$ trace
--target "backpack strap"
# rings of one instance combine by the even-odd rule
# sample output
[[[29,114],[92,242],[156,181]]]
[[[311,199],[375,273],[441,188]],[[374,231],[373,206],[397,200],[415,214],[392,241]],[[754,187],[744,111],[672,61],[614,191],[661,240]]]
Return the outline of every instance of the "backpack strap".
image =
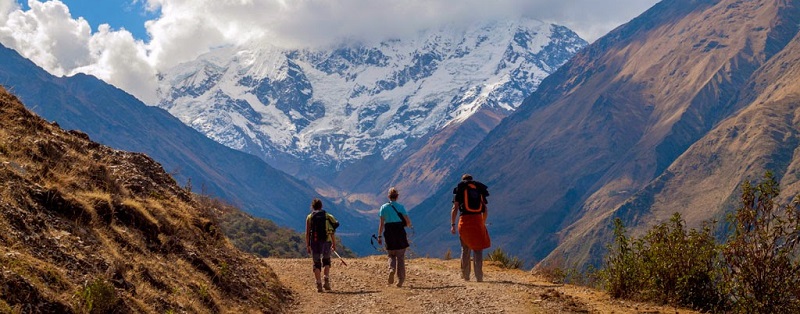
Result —
[[[407,224],[406,220],[403,215],[399,213],[399,212],[392,203],[388,203],[393,209],[396,213],[397,215],[400,219],[403,225],[403,227],[407,226]]]
[[[483,212],[485,199],[484,198],[482,191],[479,190],[477,185],[471,181],[466,184],[464,189],[463,196],[464,204],[463,202],[463,207],[466,212],[473,213],[479,213]],[[468,201],[469,196],[469,192],[471,189],[476,191],[479,195],[478,205],[477,208],[468,206],[470,205]]]

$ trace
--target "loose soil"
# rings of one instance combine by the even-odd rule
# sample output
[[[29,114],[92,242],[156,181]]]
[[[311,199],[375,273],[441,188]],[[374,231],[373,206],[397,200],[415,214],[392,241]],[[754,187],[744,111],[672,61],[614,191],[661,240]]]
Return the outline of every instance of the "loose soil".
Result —
[[[522,270],[510,270],[501,268],[491,262],[484,262],[484,282],[466,281],[460,278],[460,263],[458,259],[447,260],[424,258],[415,258],[406,261],[406,280],[402,289],[388,284],[388,268],[386,257],[377,255],[354,259],[346,259],[347,266],[342,265],[338,259],[333,260],[331,271],[332,291],[317,293],[310,259],[285,259],[269,258],[265,261],[274,269],[282,283],[293,292],[293,300],[287,312],[294,313],[696,313],[684,309],[625,301],[613,300],[602,292],[588,288],[569,285],[553,284]]]

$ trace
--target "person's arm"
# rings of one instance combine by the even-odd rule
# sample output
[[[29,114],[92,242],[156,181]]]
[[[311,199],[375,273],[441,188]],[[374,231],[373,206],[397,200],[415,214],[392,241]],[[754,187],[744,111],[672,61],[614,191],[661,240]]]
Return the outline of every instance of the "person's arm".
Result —
[[[488,219],[488,201],[487,197],[489,196],[488,188],[487,190],[485,187],[484,185],[483,201],[484,210],[483,215],[483,220],[485,224],[487,217]]]
[[[457,214],[457,211],[459,207],[459,203],[457,201],[453,201],[453,206],[451,210],[451,234],[455,234],[455,222]]]
[[[379,223],[378,236],[378,244],[381,245],[382,243],[382,237],[384,222],[384,217],[382,216],[381,215]]]
[[[307,218],[306,222],[305,233],[305,240],[307,251],[310,255],[311,252],[310,239],[310,222],[308,218]]]
[[[413,228],[413,225],[409,215],[407,214],[405,214],[405,218],[407,222],[407,226],[410,228]]]

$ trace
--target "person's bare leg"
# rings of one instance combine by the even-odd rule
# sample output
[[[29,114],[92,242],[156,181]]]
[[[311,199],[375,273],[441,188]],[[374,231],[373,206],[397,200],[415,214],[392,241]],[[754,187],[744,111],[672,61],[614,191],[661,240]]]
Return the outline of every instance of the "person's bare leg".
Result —
[[[475,250],[474,252],[474,256],[473,260],[474,264],[474,270],[476,281],[481,282],[483,281],[483,273],[482,269],[483,257],[482,250]]]
[[[471,249],[461,240],[461,264],[462,278],[467,281],[469,281],[470,275],[470,255]]]

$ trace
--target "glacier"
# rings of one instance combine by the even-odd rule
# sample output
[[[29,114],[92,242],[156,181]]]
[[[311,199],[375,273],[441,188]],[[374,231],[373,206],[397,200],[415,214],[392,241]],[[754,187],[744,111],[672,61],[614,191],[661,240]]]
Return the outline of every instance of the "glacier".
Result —
[[[186,62],[159,74],[158,104],[185,123],[226,146],[253,154],[279,168],[288,160],[333,171],[367,156],[376,155],[387,158],[407,147],[410,142],[453,123],[463,121],[482,107],[511,113],[546,78],[587,43],[568,28],[531,19],[479,23],[468,27],[449,26],[419,32],[412,36],[371,43],[342,43],[334,47],[295,49],[280,48],[265,42],[252,42],[236,46],[219,47],[190,62]]]

